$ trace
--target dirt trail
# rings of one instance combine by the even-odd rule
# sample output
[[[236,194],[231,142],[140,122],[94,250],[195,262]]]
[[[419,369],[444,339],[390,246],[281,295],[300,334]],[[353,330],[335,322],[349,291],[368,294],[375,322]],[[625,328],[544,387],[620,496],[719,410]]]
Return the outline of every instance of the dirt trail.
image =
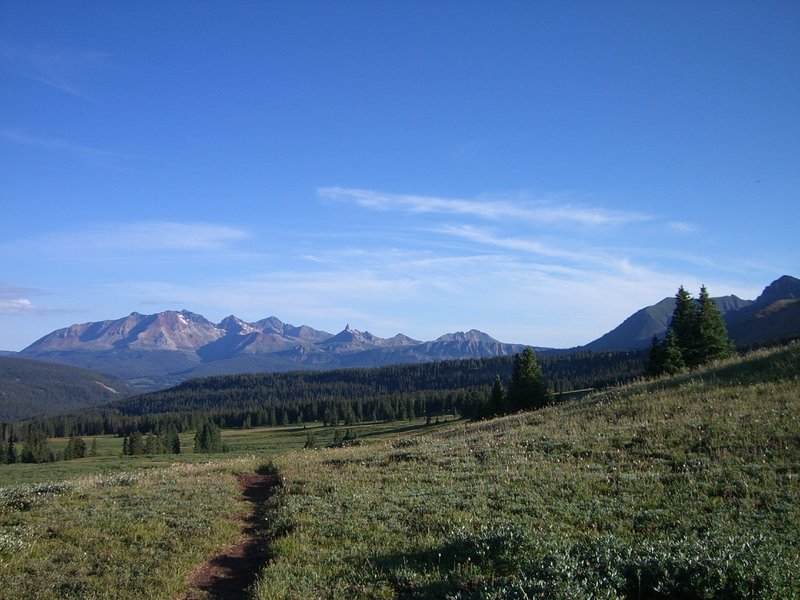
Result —
[[[265,536],[263,534],[265,502],[281,484],[280,479],[275,473],[246,473],[237,475],[242,495],[252,506],[250,513],[242,519],[242,538],[223,552],[210,557],[202,564],[198,566],[189,578],[189,584],[192,589],[207,592],[210,597],[228,600],[244,599],[248,597],[247,590],[254,582],[259,572],[269,559]],[[197,600],[205,596],[190,592],[180,600]]]

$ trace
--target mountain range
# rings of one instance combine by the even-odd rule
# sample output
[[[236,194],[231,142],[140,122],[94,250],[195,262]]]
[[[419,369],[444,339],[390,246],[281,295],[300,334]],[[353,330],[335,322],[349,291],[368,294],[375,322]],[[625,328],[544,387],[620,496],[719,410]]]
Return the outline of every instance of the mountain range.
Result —
[[[23,350],[21,357],[81,367],[117,376],[139,390],[163,389],[192,377],[262,371],[318,370],[347,367],[367,367],[466,358],[491,357],[517,354],[525,347],[521,344],[503,343],[478,330],[446,334],[432,341],[423,342],[401,334],[386,339],[346,326],[340,333],[332,334],[309,327],[286,324],[274,316],[254,322],[246,322],[232,315],[215,324],[198,314],[182,310],[145,315],[136,312],[119,319],[73,325],[50,333]],[[784,276],[770,284],[756,300],[744,300],[732,295],[714,298],[734,341],[741,347],[778,342],[800,336],[800,279]],[[601,351],[643,349],[649,345],[653,336],[663,336],[675,306],[675,298],[666,298],[653,305],[639,310],[610,332],[576,350]],[[555,349],[535,348],[540,352]]]
[[[143,315],[135,312],[120,319],[79,324],[54,331],[35,342],[19,354],[23,357],[82,367],[116,375],[141,390],[160,389],[192,377],[255,371],[280,371],[375,366],[463,358],[491,357],[515,354],[523,349],[524,345],[502,343],[477,330],[447,334],[426,343],[401,334],[385,339],[347,326],[335,335],[306,326],[289,325],[274,316],[252,323],[246,322],[232,315],[215,324],[198,314],[183,310]]]

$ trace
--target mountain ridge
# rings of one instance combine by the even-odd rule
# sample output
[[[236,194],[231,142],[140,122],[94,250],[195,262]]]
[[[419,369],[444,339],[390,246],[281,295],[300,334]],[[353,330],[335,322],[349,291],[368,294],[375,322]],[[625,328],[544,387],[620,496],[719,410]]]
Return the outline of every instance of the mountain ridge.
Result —
[[[756,300],[744,300],[733,295],[712,298],[727,326],[729,335],[739,347],[777,343],[800,336],[800,280],[791,276],[783,275],[765,287]],[[611,331],[581,347],[586,350],[601,351],[643,349],[649,346],[654,335],[660,338],[665,334],[675,306],[675,297],[667,297],[655,304],[641,309],[633,314]]]
[[[350,367],[367,367],[468,358],[485,358],[517,354],[527,345],[501,342],[475,329],[444,334],[431,341],[419,341],[400,333],[388,339],[347,326],[334,335],[305,325],[294,326],[272,316],[251,323],[230,315],[215,324],[198,314],[184,309],[145,315],[135,312],[118,319],[71,325],[44,336],[16,355],[21,357],[87,368],[119,377],[141,390],[162,389],[196,376],[231,374],[253,371],[323,370]],[[744,300],[734,295],[713,298],[727,324],[731,338],[741,347],[777,343],[800,336],[800,280],[786,274],[769,284],[756,300]],[[635,312],[614,329],[588,344],[571,349],[594,351],[637,350],[647,348],[654,335],[663,337],[675,306],[675,297],[669,297]],[[554,349],[535,347],[538,352],[566,352]]]
[[[184,309],[145,315],[135,312],[118,319],[72,325],[47,334],[20,352],[22,357],[100,370],[121,377],[139,389],[148,390],[166,387],[198,375],[231,374],[245,370],[262,371],[314,370],[345,367],[363,367],[459,358],[503,356],[519,352],[524,345],[499,342],[487,334],[475,330],[445,334],[430,342],[424,342],[399,333],[390,338],[381,338],[369,332],[351,328],[349,324],[336,335],[304,325],[296,326],[288,324],[273,316],[250,323],[231,314],[215,324],[200,315]]]

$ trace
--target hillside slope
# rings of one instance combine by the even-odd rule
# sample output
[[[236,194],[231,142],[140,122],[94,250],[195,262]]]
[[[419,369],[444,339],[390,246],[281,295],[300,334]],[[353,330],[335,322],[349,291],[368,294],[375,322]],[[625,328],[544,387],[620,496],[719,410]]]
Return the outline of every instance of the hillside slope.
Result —
[[[378,598],[533,598],[619,597],[636,598],[784,598],[800,596],[800,489],[800,344],[778,350],[764,351],[683,376],[609,389],[577,401],[483,423],[455,425],[447,432],[402,439],[392,444],[295,453],[275,459],[285,483],[280,506],[271,520],[280,536],[271,546],[271,561],[261,574],[256,595],[260,599],[319,597]]]
[[[40,415],[59,413],[107,403],[114,400],[123,398],[133,393],[133,389],[117,378],[84,369],[18,358],[0,357],[0,421],[13,421]]]

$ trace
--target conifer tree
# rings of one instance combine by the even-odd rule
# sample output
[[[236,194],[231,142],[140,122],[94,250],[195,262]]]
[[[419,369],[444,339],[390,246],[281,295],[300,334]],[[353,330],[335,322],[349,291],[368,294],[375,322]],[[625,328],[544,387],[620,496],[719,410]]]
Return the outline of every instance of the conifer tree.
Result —
[[[129,437],[128,446],[128,455],[139,455],[144,453],[144,447],[142,435],[139,431],[133,431]]]
[[[12,437],[9,436],[6,450],[4,454],[4,462],[7,464],[13,464],[17,462],[17,456],[14,442]]]
[[[728,335],[727,329],[720,313],[703,284],[700,291],[698,310],[696,322],[696,357],[700,364],[713,360],[730,357],[734,352],[734,346]]]
[[[693,368],[713,360],[730,356],[734,353],[734,345],[728,336],[726,327],[719,311],[703,285],[697,303],[692,300],[690,296],[681,285],[676,296],[676,306],[665,338],[660,343],[655,335],[652,341],[646,370],[649,375],[674,374],[687,367]]]
[[[526,347],[522,353],[514,356],[512,377],[508,392],[508,407],[510,412],[521,410],[527,410],[544,406],[550,401],[550,394],[543,380],[540,368],[537,363],[534,350],[530,347]]]
[[[21,456],[21,461],[27,463],[32,463],[51,462],[54,458],[44,433],[40,428],[33,425],[29,425],[25,437],[23,450]]]
[[[71,436],[69,439],[64,451],[64,460],[70,460],[84,457],[86,453],[86,446],[85,442],[81,437]]]
[[[677,345],[681,350],[682,357],[685,364],[690,367],[698,365],[696,354],[697,315],[694,302],[691,296],[681,285],[676,295],[676,304],[669,327],[674,333]]]
[[[194,452],[210,453],[223,452],[225,449],[221,439],[219,427],[212,420],[208,420],[202,424],[195,435],[194,444]]]
[[[648,358],[645,365],[645,371],[648,376],[658,376],[664,372],[664,346],[661,340],[659,340],[657,335],[654,334],[652,338],[650,347],[648,353]]]
[[[502,382],[499,375],[496,375],[490,396],[489,411],[489,416],[496,416],[504,414],[506,411],[506,401],[507,393],[505,387]]]
[[[683,357],[683,353],[677,342],[677,337],[671,328],[667,333],[663,342],[661,354],[662,360],[662,372],[670,375],[675,374],[683,370],[686,366]]]

